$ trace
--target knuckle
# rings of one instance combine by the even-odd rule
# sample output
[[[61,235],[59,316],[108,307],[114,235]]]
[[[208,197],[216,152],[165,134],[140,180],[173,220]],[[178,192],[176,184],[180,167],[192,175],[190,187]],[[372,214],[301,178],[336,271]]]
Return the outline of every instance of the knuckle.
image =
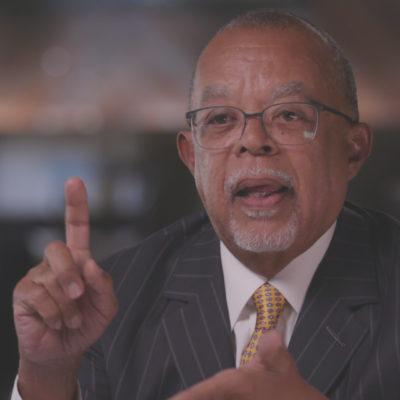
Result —
[[[45,260],[38,266],[38,270],[32,273],[36,276],[42,275],[39,279],[42,281],[51,282],[56,281],[62,285],[67,284],[74,280],[79,279],[79,273],[77,270],[76,266],[72,260],[68,255],[65,244],[60,241],[55,241],[47,245],[45,252]]]
[[[18,281],[13,290],[13,301],[14,303],[20,301],[20,300],[24,301],[24,300],[29,298],[34,291],[37,290],[36,286],[38,285],[37,284],[32,277],[32,270],[34,270],[34,268],[32,268],[23,278]]]
[[[24,277],[18,281],[14,288],[14,293],[17,292],[21,292],[25,291],[22,289],[26,286],[27,282],[29,279],[26,274],[25,277]]]
[[[27,278],[23,278],[18,282],[14,288],[13,293],[13,301],[14,303],[18,301],[19,298],[23,297],[26,292],[26,290],[25,290]]]
[[[46,257],[47,257],[64,249],[65,248],[65,244],[61,241],[60,240],[56,240],[51,242],[45,247],[44,253]]]
[[[56,271],[56,277],[57,281],[65,290],[67,289],[69,284],[75,280],[77,279],[77,275],[73,269],[69,268],[65,268]]]
[[[54,274],[49,271],[48,273],[43,273],[40,278],[40,283],[44,285],[46,287],[51,288],[56,287],[56,278]]]
[[[60,302],[60,307],[64,316],[68,319],[72,318],[78,313],[79,313],[78,309],[76,305],[73,301],[68,301],[66,298],[64,301]]]
[[[28,275],[29,279],[36,284],[41,285],[49,289],[57,288],[58,284],[57,283],[57,279],[54,273],[46,263],[41,263],[36,267],[32,268]]]
[[[63,314],[63,318],[66,325],[72,328],[77,328],[80,324],[82,320],[82,317],[80,313],[76,311],[77,312],[72,312],[67,315],[65,314]]]
[[[45,302],[49,299],[49,296],[46,289],[40,285],[35,285],[31,290],[31,291],[28,295],[31,302],[32,303],[37,306]]]
[[[61,240],[54,240],[47,245],[44,250],[44,259],[46,260],[53,259],[58,256],[62,254],[65,254],[67,247]]]
[[[48,321],[53,323],[59,320],[60,320],[60,314],[59,310],[55,307],[48,307],[42,311],[42,315],[44,319]]]
[[[48,268],[47,264],[44,262],[42,262],[36,266],[29,269],[27,273],[23,279],[27,278],[32,280],[33,282],[36,277],[43,275]]]

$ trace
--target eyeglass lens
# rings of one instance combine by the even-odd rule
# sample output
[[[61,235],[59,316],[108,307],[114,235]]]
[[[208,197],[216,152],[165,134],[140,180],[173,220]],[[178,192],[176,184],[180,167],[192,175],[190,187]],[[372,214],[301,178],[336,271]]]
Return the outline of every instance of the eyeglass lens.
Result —
[[[268,135],[279,144],[293,145],[306,143],[310,141],[314,138],[318,121],[318,110],[313,105],[300,103],[287,103],[273,105],[265,109],[263,113],[263,123]],[[193,118],[193,125],[199,144],[205,147],[212,148],[216,148],[229,147],[239,140],[244,130],[246,119],[245,113],[239,109],[231,107],[210,107],[198,111]],[[254,116],[247,116],[248,119]]]

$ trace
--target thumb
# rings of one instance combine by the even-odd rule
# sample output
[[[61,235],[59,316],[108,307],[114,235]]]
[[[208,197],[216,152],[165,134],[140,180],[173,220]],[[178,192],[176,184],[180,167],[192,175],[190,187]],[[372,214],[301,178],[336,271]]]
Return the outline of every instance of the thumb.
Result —
[[[289,372],[289,370],[296,367],[294,360],[284,344],[280,333],[277,330],[273,329],[264,333],[260,339],[259,345],[259,349],[254,360],[254,362],[260,363],[269,370],[273,372],[284,373]]]
[[[117,302],[113,287],[113,283],[110,275],[100,268],[94,260],[90,258],[84,265],[83,270],[83,274],[86,284],[87,282],[88,293],[94,305],[105,314],[112,315],[116,312]]]

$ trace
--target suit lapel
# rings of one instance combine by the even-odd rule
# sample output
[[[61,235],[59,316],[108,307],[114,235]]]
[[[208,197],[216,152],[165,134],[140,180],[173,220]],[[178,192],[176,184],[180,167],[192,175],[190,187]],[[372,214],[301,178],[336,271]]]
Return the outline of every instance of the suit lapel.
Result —
[[[348,363],[353,354],[369,332],[367,325],[363,325],[357,318],[357,311],[363,307],[378,302],[374,258],[371,248],[371,240],[370,233],[361,216],[346,209],[339,217],[335,233],[330,246],[313,279],[309,288],[290,343],[289,349],[296,361],[300,374],[310,383],[325,394],[327,393]]]
[[[232,340],[225,295],[219,248],[219,240],[210,226],[202,232],[196,240],[189,244],[177,262],[176,268],[164,293],[168,305],[162,321],[162,324],[176,367],[186,388],[214,374],[222,369],[234,366],[234,361]]]
[[[308,382],[325,394],[330,390],[358,347],[370,332],[368,326],[357,317],[358,310],[378,302],[378,298],[374,256],[371,244],[371,234],[362,217],[352,211],[346,210],[340,215],[332,242],[310,285],[289,346],[300,373]],[[220,370],[235,366],[232,339],[226,302],[219,248],[219,240],[212,228],[208,225],[192,242],[188,244],[177,261],[175,269],[163,294],[167,303],[167,307],[161,322],[175,364],[184,386],[188,387],[211,376]]]

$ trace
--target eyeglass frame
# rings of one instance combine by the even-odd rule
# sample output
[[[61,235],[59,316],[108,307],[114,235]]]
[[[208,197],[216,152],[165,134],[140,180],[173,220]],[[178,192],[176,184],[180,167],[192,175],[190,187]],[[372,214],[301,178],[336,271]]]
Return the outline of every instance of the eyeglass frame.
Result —
[[[189,111],[185,113],[186,120],[193,133],[194,130],[192,122],[192,118],[197,112],[209,109],[224,108],[229,108],[234,109],[242,113],[244,117],[244,121],[242,131],[240,135],[236,141],[230,145],[226,146],[212,147],[208,147],[200,144],[195,133],[194,137],[198,145],[203,148],[213,150],[230,148],[238,141],[242,138],[246,127],[247,119],[254,117],[260,117],[266,135],[277,144],[285,146],[294,146],[303,145],[312,142],[316,136],[319,124],[320,111],[326,111],[342,117],[350,123],[354,125],[359,123],[358,119],[356,120],[338,110],[318,102],[283,102],[270,105],[265,108],[260,112],[256,113],[247,113],[238,107],[232,106],[209,106]],[[317,117],[314,135],[311,139],[303,143],[291,144],[278,143],[273,137],[269,136],[267,129],[264,122],[263,114],[268,109],[275,106],[285,105],[286,104],[301,104],[313,106],[317,111]]]

